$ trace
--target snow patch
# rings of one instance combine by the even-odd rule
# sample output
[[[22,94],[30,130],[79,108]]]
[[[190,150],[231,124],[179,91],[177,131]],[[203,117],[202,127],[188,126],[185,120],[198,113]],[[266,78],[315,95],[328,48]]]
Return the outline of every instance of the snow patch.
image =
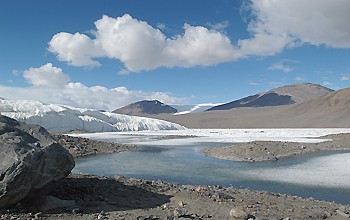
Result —
[[[197,112],[202,112],[210,108],[214,107],[218,105],[220,105],[223,103],[202,103],[204,104],[190,105],[172,105],[170,106],[178,110],[178,112],[173,115],[180,115],[192,113]]]

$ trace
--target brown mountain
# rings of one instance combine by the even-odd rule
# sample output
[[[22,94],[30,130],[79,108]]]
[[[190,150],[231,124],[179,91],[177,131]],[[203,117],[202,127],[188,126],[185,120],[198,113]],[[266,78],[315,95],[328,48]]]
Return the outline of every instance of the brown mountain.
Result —
[[[143,100],[143,101],[136,102],[118,109],[113,111],[113,113],[123,114],[135,116],[157,115],[160,114],[169,114],[169,113],[173,114],[177,112],[177,109],[176,109],[157,100],[153,100],[151,101],[147,100]]]
[[[274,106],[289,105],[297,103],[301,103],[311,99],[328,93],[334,91],[320,85],[307,83],[305,84],[295,84],[281,87],[273,89],[269,91],[250,96],[237,100],[217,106],[211,108],[205,111],[223,110],[227,110],[235,108],[248,107],[261,107]]]
[[[265,107],[247,107],[235,108],[228,110],[203,112],[184,115],[168,116],[164,116],[163,119],[178,123],[190,128],[317,128],[340,127],[350,127],[350,88],[329,92],[329,93],[303,102],[290,105],[273,106]]]

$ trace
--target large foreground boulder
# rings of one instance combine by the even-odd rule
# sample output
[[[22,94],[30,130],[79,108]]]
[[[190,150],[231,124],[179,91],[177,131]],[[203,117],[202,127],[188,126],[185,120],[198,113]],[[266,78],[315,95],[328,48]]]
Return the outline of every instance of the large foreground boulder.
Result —
[[[13,205],[25,198],[47,190],[56,184],[70,173],[75,164],[74,159],[70,153],[58,143],[54,141],[48,132],[42,127],[34,125],[28,125],[0,115],[0,209]]]

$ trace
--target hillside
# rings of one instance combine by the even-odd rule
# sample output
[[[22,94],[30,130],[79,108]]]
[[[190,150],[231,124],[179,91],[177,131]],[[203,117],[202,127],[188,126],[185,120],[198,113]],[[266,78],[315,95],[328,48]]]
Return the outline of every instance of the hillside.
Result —
[[[151,101],[147,100],[143,100],[143,101],[136,102],[123,107],[113,111],[113,113],[123,114],[127,115],[138,116],[150,115],[165,114],[169,114],[169,113],[173,114],[177,112],[178,110],[157,100],[153,100]]]
[[[213,107],[206,111],[223,110],[227,110],[235,108],[250,107],[262,107],[288,105],[305,102],[306,101],[323,95],[333,91],[325,87],[319,85],[307,83],[308,84],[297,84],[289,85],[273,89],[269,91],[260,93],[227,103]]]
[[[142,117],[130,116],[88,109],[84,109],[61,105],[47,104],[36,101],[16,100],[10,100],[0,99],[0,114],[31,124],[37,124],[44,127],[48,130],[59,131],[65,131],[80,130],[92,132],[124,131],[156,130],[170,130],[185,129],[182,126],[161,120]]]
[[[337,127],[350,127],[350,88],[349,88],[329,93],[298,104],[263,107],[248,107],[234,108],[229,110],[217,111],[209,111],[184,115],[181,115],[162,117],[162,119],[168,120],[185,126],[191,128],[314,128]]]

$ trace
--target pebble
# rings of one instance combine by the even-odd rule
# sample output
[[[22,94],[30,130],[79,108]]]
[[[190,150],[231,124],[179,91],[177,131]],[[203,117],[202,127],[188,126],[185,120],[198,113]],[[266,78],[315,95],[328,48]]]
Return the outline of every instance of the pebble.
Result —
[[[230,211],[230,216],[234,219],[247,219],[248,217],[248,215],[243,209],[239,208],[232,208]]]
[[[184,215],[185,214],[184,211],[183,211],[179,209],[175,209],[173,213],[174,217],[180,217]]]
[[[185,205],[186,204],[182,201],[178,202],[178,204],[179,207],[184,207]]]
[[[34,217],[35,219],[39,219],[42,215],[42,214],[43,213],[39,212],[35,214]]]

